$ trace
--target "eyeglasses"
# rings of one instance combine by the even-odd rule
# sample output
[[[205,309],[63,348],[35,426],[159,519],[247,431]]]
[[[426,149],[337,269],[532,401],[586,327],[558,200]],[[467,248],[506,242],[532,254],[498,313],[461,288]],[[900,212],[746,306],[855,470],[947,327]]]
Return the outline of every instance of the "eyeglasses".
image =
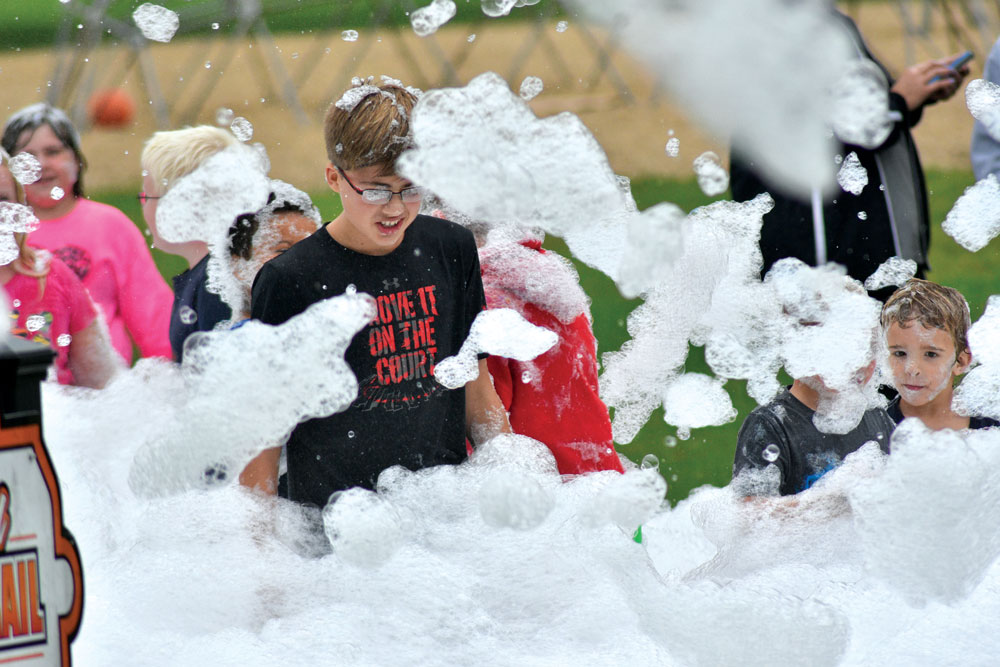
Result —
[[[161,196],[153,196],[147,195],[144,191],[137,194],[137,198],[141,205],[145,205],[148,200],[153,200],[158,199],[163,197]]]
[[[413,203],[422,201],[424,193],[424,189],[420,187],[416,186],[405,188],[400,191],[393,191],[386,189],[360,189],[353,184],[343,170],[339,167],[336,168],[355,192],[360,195],[365,203],[376,205],[384,205],[389,203],[394,195],[399,195],[402,202],[407,203]]]

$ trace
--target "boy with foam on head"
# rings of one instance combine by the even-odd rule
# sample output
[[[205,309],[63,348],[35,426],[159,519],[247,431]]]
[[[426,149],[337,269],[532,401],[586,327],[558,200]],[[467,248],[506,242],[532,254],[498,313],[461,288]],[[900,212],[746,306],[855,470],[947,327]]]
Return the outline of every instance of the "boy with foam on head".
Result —
[[[176,243],[166,241],[159,235],[156,220],[158,201],[184,177],[190,174],[213,155],[240,143],[232,133],[220,128],[204,125],[177,130],[156,132],[145,144],[141,158],[143,173],[143,190],[139,197],[144,218],[153,237],[154,248],[183,257],[188,262],[188,269],[173,278],[174,300],[170,321],[169,336],[174,358],[178,362],[182,361],[183,343],[190,334],[199,331],[211,331],[217,323],[231,319],[232,311],[217,294],[207,290],[207,278],[209,251],[207,243],[203,241]]]
[[[466,458],[466,436],[478,445],[501,432],[511,432],[505,413],[490,381],[485,358],[479,359],[479,376],[462,388],[450,391],[434,380],[435,363],[458,352],[485,301],[476,246],[472,233],[455,223],[418,214],[423,194],[421,189],[394,171],[399,155],[410,146],[410,116],[419,93],[388,79],[378,86],[359,80],[329,109],[324,123],[327,154],[326,181],[340,195],[343,211],[331,223],[263,266],[253,286],[251,316],[269,324],[280,324],[319,301],[353,290],[369,294],[376,300],[377,316],[352,341],[344,357],[358,380],[357,400],[346,411],[299,424],[287,442],[288,490],[292,500],[324,507],[333,492],[357,486],[374,489],[379,473],[398,464],[412,470],[442,464],[458,464]],[[240,478],[243,485],[271,494],[275,493],[280,447],[265,450],[247,466]],[[296,354],[295,349],[276,353]]]
[[[967,372],[972,361],[967,337],[971,322],[968,304],[958,290],[915,278],[909,280],[888,299],[882,311],[881,321],[888,352],[888,363],[898,395],[887,407],[889,415],[898,423],[909,417],[918,417],[929,429],[979,429],[1000,425],[993,419],[958,415],[951,407],[955,378]]]
[[[832,265],[813,268],[792,257],[777,261],[764,281],[773,287],[783,314],[780,324],[785,369],[794,379],[793,384],[769,403],[753,410],[740,428],[733,467],[734,484],[742,496],[793,495],[810,488],[821,476],[840,465],[846,457],[869,442],[875,442],[884,453],[889,452],[889,437],[895,425],[883,408],[870,406],[877,399],[868,384],[875,372],[874,344],[879,309],[877,302],[867,296],[860,284],[845,275],[843,268]]]

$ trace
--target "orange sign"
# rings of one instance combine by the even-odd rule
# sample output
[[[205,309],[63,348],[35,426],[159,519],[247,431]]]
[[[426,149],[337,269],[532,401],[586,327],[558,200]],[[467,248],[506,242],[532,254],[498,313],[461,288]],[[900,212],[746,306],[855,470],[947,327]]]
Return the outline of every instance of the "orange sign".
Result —
[[[57,479],[37,424],[0,429],[0,588],[0,665],[71,665],[70,643],[79,629],[83,605],[83,580],[79,554],[72,537],[63,524],[61,500]]]

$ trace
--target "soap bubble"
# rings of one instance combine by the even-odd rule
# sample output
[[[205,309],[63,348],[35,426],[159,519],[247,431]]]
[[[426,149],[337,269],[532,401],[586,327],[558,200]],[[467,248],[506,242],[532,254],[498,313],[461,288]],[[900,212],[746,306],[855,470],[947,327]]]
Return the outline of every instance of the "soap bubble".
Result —
[[[41,174],[41,164],[35,156],[26,152],[22,152],[12,157],[8,164],[11,172],[15,179],[23,185],[29,185],[37,181]]]
[[[778,446],[774,444],[769,444],[763,449],[762,455],[765,460],[769,462],[774,462],[779,458],[780,454],[780,450]]]
[[[561,33],[565,32],[568,28],[568,22],[564,20],[557,21],[556,28],[555,28],[557,33]]]
[[[235,137],[242,142],[247,142],[253,137],[253,125],[245,117],[236,117],[229,126]]]
[[[57,201],[61,200],[65,194],[64,190],[58,186],[54,186],[49,193],[52,200]]]
[[[650,453],[645,455],[641,461],[640,466],[641,469],[659,469],[660,462],[658,458],[655,454]]]
[[[481,7],[484,14],[491,17],[507,16],[514,7],[518,0],[481,0]]]
[[[62,347],[66,347],[70,345],[72,341],[72,336],[69,334],[61,334],[56,338],[57,346]]]
[[[354,30],[344,30],[341,34],[342,40],[348,42],[353,42],[358,41],[359,35],[358,31]]]
[[[542,92],[544,85],[541,78],[534,76],[527,76],[522,82],[520,86],[519,93],[520,97],[528,102]]]
[[[217,125],[221,127],[228,127],[234,122],[235,115],[232,109],[224,107],[220,107],[216,112],[215,120]]]
[[[193,324],[197,321],[198,317],[197,312],[189,306],[185,305],[178,310],[178,316],[181,322],[188,325]]]
[[[149,3],[145,3],[139,6],[132,14],[132,18],[136,25],[147,39],[165,43],[170,42],[179,27],[180,21],[177,13],[161,6]]]

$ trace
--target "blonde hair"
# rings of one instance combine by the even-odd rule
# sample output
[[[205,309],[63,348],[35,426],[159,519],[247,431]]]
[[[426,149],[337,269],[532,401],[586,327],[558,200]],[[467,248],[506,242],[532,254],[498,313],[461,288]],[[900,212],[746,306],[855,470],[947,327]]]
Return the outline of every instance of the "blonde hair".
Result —
[[[221,128],[205,125],[176,130],[155,132],[146,142],[141,157],[141,164],[145,173],[149,175],[157,190],[157,194],[162,195],[169,191],[178,180],[192,172],[213,155],[239,143],[232,133]]]
[[[385,80],[376,87],[370,78],[366,81],[356,77],[352,85],[339,100],[329,106],[324,123],[324,135],[328,160],[342,171],[376,165],[381,166],[384,174],[393,173],[398,156],[413,144],[410,129],[410,117],[420,91],[405,87],[397,81]]]
[[[967,302],[958,290],[921,279],[912,278],[892,294],[883,307],[881,317],[882,329],[887,329],[894,322],[904,329],[914,321],[918,322],[925,327],[942,329],[950,335],[954,343],[956,356],[968,349],[968,331],[971,326],[971,318]]]
[[[27,233],[14,232],[14,237],[19,249],[19,256],[10,265],[15,272],[27,276],[37,278],[39,282],[39,289],[38,298],[43,297],[45,286],[45,277],[48,273],[50,267],[48,261],[39,269],[38,264],[38,255],[34,249],[27,245]],[[10,169],[11,156],[4,149],[0,147],[0,168],[6,169],[11,175],[14,186],[17,203],[27,206],[26,199],[23,187]]]

